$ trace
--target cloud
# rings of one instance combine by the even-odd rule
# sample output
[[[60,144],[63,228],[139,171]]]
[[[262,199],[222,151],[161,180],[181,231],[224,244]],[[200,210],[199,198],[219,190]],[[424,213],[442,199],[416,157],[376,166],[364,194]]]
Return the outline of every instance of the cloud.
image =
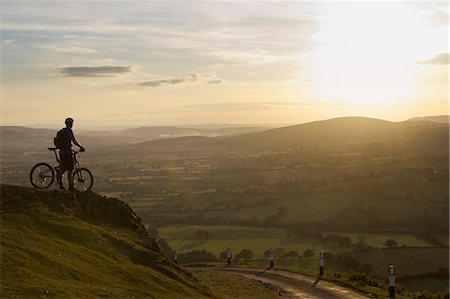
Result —
[[[407,4],[415,7],[421,10],[421,12],[425,13],[430,23],[429,25],[436,26],[443,26],[447,27],[448,25],[449,11],[447,1],[439,1],[430,0],[426,1],[406,1]]]
[[[111,77],[120,74],[126,73],[131,71],[131,66],[80,66],[78,67],[67,67],[60,69],[60,74],[67,77]]]
[[[33,46],[36,48],[53,51],[62,53],[81,54],[90,54],[98,52],[97,50],[88,47],[72,46],[64,46],[46,43],[44,44],[40,44]]]
[[[208,84],[214,85],[215,84],[219,84],[223,82],[223,80],[219,79],[213,79],[215,80],[210,80],[209,79]]]
[[[194,73],[188,75],[188,77],[182,78],[175,78],[155,80],[146,81],[138,83],[139,86],[152,87],[156,87],[173,85],[185,83],[193,83],[207,80],[208,84],[218,84],[222,82],[222,79],[217,78],[211,79],[211,77],[215,77],[217,75],[213,74],[207,74],[201,75]]]
[[[194,111],[201,112],[234,111],[257,111],[264,110],[287,109],[291,109],[292,107],[305,106],[313,106],[317,105],[321,106],[334,105],[339,105],[342,103],[332,102],[316,102],[312,101],[308,102],[304,101],[297,102],[271,102],[251,103],[240,102],[230,103],[213,103],[205,104],[187,105],[183,107],[190,109]]]
[[[445,65],[449,64],[449,53],[443,53],[439,54],[430,59],[423,61],[419,62],[420,64],[431,65]]]

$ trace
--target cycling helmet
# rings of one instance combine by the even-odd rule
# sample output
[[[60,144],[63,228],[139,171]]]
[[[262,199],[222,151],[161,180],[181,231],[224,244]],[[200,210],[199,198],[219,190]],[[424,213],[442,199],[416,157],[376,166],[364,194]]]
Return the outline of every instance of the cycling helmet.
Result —
[[[70,118],[66,118],[65,121],[65,123],[66,125],[70,123],[73,123],[75,121],[73,119],[69,117]]]

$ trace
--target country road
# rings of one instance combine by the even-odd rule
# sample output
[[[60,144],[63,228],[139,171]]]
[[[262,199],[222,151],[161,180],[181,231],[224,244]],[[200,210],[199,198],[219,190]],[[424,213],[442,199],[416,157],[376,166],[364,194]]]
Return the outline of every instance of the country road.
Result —
[[[278,270],[235,268],[211,268],[214,270],[239,275],[266,283],[266,284],[270,284],[276,288],[281,290],[282,295],[287,298],[353,298],[369,298],[356,292],[329,282],[322,281],[318,281],[310,277],[299,274]],[[311,286],[316,283],[315,287]]]

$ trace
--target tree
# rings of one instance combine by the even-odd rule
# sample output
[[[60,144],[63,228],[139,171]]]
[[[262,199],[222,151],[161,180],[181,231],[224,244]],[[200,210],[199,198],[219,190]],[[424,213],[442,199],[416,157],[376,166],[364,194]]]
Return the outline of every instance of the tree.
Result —
[[[243,249],[242,251],[237,254],[236,253],[235,260],[241,260],[250,261],[253,256],[253,252],[251,250],[247,249]]]
[[[308,249],[305,250],[303,254],[304,259],[305,258],[309,258],[313,256],[314,256],[314,252],[313,249],[308,248]]]
[[[221,251],[219,258],[222,260],[227,260],[227,253],[228,252],[224,251],[222,253]]]
[[[338,241],[337,241],[339,246],[350,246],[351,244],[351,238],[347,236],[339,236]]]
[[[332,245],[336,245],[338,243],[339,237],[339,236],[334,234],[331,234],[327,235],[324,239],[326,242]]]
[[[288,253],[286,253],[284,257],[287,258],[292,258],[294,259],[298,257],[299,255],[297,251],[293,250],[289,251]]]
[[[398,246],[398,244],[395,240],[391,239],[387,239],[385,243],[383,244],[389,248],[393,248]]]
[[[275,255],[279,258],[281,258],[285,256],[286,254],[286,249],[284,248],[276,248],[275,251]]]
[[[199,240],[207,240],[211,237],[211,233],[207,232],[209,231],[201,230],[200,230],[195,233],[195,238]]]

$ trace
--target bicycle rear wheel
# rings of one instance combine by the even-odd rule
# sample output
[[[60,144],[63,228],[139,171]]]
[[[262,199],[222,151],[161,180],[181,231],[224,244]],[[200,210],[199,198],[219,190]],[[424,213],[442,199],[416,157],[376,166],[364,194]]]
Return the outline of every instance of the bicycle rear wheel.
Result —
[[[30,172],[30,181],[32,185],[36,188],[41,189],[47,189],[53,182],[55,178],[55,173],[53,169],[49,164],[45,163],[39,163],[34,166],[33,167]]]
[[[92,187],[93,186],[94,180],[92,173],[88,169],[84,168],[79,168],[81,169],[76,169],[73,173],[73,185],[76,190],[80,192],[85,192],[89,191]]]

